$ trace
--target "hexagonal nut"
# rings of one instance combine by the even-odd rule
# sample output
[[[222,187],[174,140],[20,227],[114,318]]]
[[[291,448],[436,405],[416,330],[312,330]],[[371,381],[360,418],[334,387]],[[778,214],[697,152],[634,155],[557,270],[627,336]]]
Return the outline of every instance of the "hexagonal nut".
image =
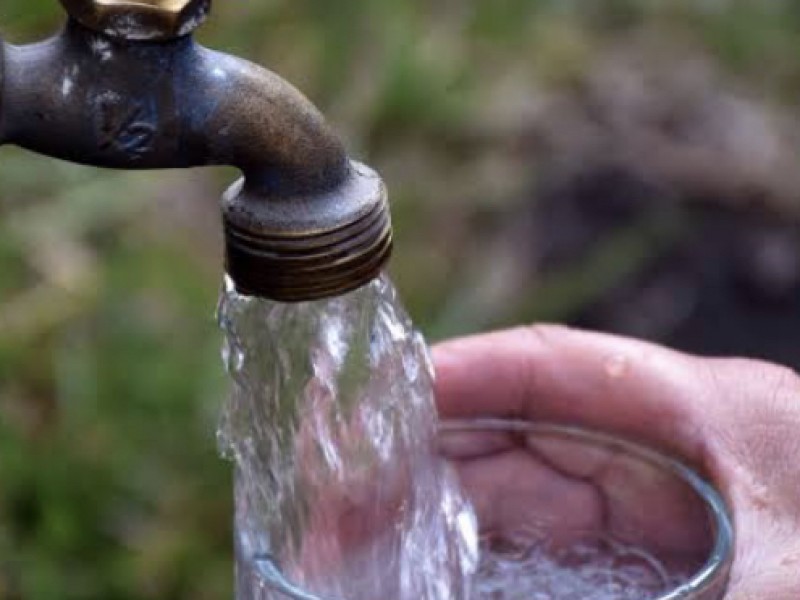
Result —
[[[210,11],[211,0],[60,0],[71,17],[90,29],[117,38],[134,41],[161,41],[177,38],[191,33],[202,24]]]

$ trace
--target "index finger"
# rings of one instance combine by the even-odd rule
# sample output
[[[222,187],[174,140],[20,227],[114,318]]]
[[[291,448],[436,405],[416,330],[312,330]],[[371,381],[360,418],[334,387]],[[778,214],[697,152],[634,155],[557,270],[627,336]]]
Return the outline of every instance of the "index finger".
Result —
[[[437,371],[436,388],[437,400],[442,418],[512,418],[576,425],[617,434],[664,448],[701,467],[709,467],[696,405],[702,396],[697,361],[687,355],[645,342],[551,326],[536,326],[462,339],[439,345],[434,350],[434,361]]]

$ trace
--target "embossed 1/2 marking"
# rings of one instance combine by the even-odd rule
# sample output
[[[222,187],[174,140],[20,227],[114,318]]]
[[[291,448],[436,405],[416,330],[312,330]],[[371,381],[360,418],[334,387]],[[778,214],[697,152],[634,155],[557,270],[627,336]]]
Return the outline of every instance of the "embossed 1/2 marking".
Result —
[[[126,154],[133,159],[138,159],[151,150],[157,130],[156,126],[145,117],[143,107],[138,104],[123,106],[110,99],[101,102],[99,109],[100,118],[99,145],[101,150],[113,149]]]

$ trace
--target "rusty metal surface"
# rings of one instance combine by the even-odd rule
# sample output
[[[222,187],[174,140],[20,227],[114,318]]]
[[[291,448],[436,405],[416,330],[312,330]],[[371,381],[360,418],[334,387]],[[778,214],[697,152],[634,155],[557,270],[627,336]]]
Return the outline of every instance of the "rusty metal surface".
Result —
[[[301,93],[272,72],[249,62],[204,48],[187,35],[157,42],[123,40],[86,26],[72,17],[61,33],[48,40],[27,46],[0,45],[0,144],[12,143],[42,154],[87,165],[121,169],[161,169],[230,164],[241,169],[245,178],[230,189],[223,202],[228,268],[241,291],[270,298],[295,301],[335,295],[362,285],[376,276],[388,258],[391,242],[391,227],[386,192],[376,173],[349,160],[341,143],[312,104]],[[145,12],[198,8],[198,2],[187,0],[141,2],[61,0],[77,16],[80,6],[139,7]]]
[[[63,6],[72,17],[90,29],[115,37],[130,40],[166,40],[190,34],[205,20],[210,10],[211,0],[60,0]]]
[[[362,165],[352,163],[346,180],[338,188],[309,199],[288,198],[277,202],[260,202],[242,182],[233,186],[222,200],[225,224],[227,269],[241,292],[258,294],[258,290],[270,288],[272,298],[286,302],[317,299],[353,290],[375,277],[388,259],[392,248],[392,230],[385,186],[375,172]],[[349,215],[348,223],[341,219],[344,214]],[[333,222],[340,222],[340,227],[330,227]]]

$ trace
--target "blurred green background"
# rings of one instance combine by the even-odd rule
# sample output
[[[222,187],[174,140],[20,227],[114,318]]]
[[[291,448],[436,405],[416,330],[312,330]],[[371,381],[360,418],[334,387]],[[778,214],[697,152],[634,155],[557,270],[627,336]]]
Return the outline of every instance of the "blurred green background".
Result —
[[[321,107],[357,157],[382,171],[391,191],[398,238],[391,272],[417,322],[432,339],[537,319],[562,320],[665,341],[700,351],[757,354],[792,364],[797,357],[798,312],[796,118],[793,101],[800,92],[800,4],[773,0],[229,0],[215,4],[214,17],[199,35],[203,42],[266,64],[301,88]],[[213,431],[225,385],[213,312],[222,273],[217,198],[237,174],[228,169],[138,174],[106,172],[64,164],[7,147],[0,149],[0,599],[218,599],[232,596],[231,487],[228,465],[217,458]],[[63,16],[56,0],[0,0],[0,32],[10,44],[31,41],[56,30]],[[729,313],[704,303],[712,297],[728,303]],[[730,269],[735,286],[717,279]]]

